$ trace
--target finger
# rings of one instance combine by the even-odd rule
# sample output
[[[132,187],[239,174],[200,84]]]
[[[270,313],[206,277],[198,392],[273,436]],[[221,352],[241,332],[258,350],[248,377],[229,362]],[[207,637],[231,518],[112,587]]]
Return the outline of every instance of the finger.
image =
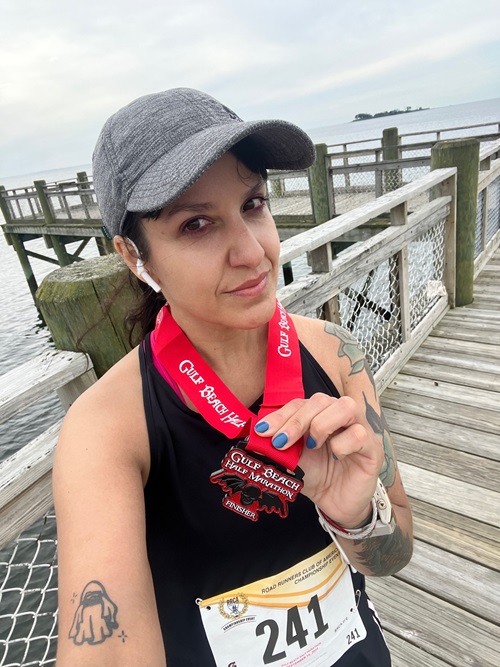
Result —
[[[360,422],[361,415],[361,411],[357,403],[351,397],[342,397],[317,414],[312,420],[310,425],[309,434],[306,444],[309,449],[320,447],[331,437],[342,432],[351,426]]]
[[[378,442],[374,439],[372,434],[362,424],[356,423],[348,427],[338,431],[329,437],[325,443],[331,450],[339,460],[343,459],[354,454],[358,454],[366,458],[367,462],[382,463],[381,448]]]
[[[286,404],[281,408],[269,413],[254,426],[254,429],[257,434],[266,437],[275,435],[282,427],[292,415],[298,411],[306,401],[306,399],[294,399]]]
[[[310,399],[299,401],[292,401],[282,408],[266,417],[266,424],[269,428],[262,430],[262,421],[256,425],[256,431],[261,433],[262,435],[271,436],[273,444],[277,449],[286,449],[298,440],[309,431],[311,424],[316,417],[334,404],[339,400],[321,393],[316,393]]]

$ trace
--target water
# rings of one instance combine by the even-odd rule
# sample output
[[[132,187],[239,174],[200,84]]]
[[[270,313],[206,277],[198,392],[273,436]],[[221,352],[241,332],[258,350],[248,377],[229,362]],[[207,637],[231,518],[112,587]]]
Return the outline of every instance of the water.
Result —
[[[7,246],[4,236],[0,233],[0,260],[3,279],[0,289],[0,375],[42,352],[53,347],[49,333],[43,324],[35,307],[16,254],[13,249]],[[331,144],[380,137],[385,127],[397,126],[402,133],[431,130],[441,128],[491,122],[492,126],[477,132],[496,131],[500,118],[500,98],[484,101],[451,106],[310,130],[309,134],[315,142]],[[42,431],[62,414],[56,398],[38,404],[27,416],[22,416],[0,427],[0,459],[8,455]],[[30,185],[34,180],[42,178],[48,182],[73,178],[79,170],[91,173],[91,165],[81,165],[47,172],[0,178],[0,184],[8,188]],[[33,259],[32,263],[39,285],[45,275],[54,269],[53,265]],[[30,243],[30,248],[37,252],[49,254],[42,240]],[[97,256],[97,250],[94,244],[88,244],[84,257]]]

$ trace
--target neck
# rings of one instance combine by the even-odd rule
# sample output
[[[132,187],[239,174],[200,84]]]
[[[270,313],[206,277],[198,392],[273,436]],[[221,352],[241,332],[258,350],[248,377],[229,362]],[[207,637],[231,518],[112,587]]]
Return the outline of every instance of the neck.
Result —
[[[204,360],[235,395],[245,404],[249,405],[261,394],[264,388],[267,357],[268,322],[251,329],[230,328],[215,326],[211,326],[210,322],[203,322],[187,320],[172,309],[172,316],[197,351]]]
[[[241,365],[246,366],[248,362],[259,368],[261,360],[264,367],[267,355],[267,340],[268,328],[267,324],[256,329],[244,330],[231,330],[223,332],[218,331],[216,336],[211,336],[209,331],[204,331],[198,336],[198,332],[184,331],[199,353],[215,372],[222,378],[228,372],[232,372]]]

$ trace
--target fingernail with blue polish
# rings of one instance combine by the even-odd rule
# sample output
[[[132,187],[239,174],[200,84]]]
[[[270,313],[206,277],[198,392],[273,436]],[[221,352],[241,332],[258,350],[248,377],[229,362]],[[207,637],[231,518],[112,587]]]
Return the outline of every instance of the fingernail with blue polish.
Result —
[[[309,449],[314,449],[316,446],[316,442],[310,435],[307,437],[306,446]]]
[[[288,436],[284,433],[280,433],[273,438],[272,443],[274,447],[278,448],[282,448],[288,441]]]
[[[338,458],[335,454],[335,453],[332,452],[333,459],[336,461],[338,460]]]
[[[255,425],[255,429],[258,433],[262,433],[266,432],[269,428],[269,424],[265,421],[261,421]]]

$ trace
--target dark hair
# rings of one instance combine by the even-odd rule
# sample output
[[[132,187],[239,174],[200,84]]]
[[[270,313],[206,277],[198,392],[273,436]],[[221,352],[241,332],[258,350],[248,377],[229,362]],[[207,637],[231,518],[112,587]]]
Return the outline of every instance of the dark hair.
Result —
[[[138,294],[138,304],[127,314],[126,323],[129,333],[129,342],[133,345],[139,335],[140,340],[150,331],[154,329],[157,314],[166,301],[162,293],[157,293],[150,287],[130,273],[130,279]],[[149,248],[141,221],[145,219],[158,219],[162,209],[144,212],[127,212],[123,225],[122,236],[130,238],[138,248],[144,263],[148,260]],[[267,181],[267,170],[264,164],[261,152],[251,136],[240,141],[228,151],[243,165],[251,172],[259,175]]]

